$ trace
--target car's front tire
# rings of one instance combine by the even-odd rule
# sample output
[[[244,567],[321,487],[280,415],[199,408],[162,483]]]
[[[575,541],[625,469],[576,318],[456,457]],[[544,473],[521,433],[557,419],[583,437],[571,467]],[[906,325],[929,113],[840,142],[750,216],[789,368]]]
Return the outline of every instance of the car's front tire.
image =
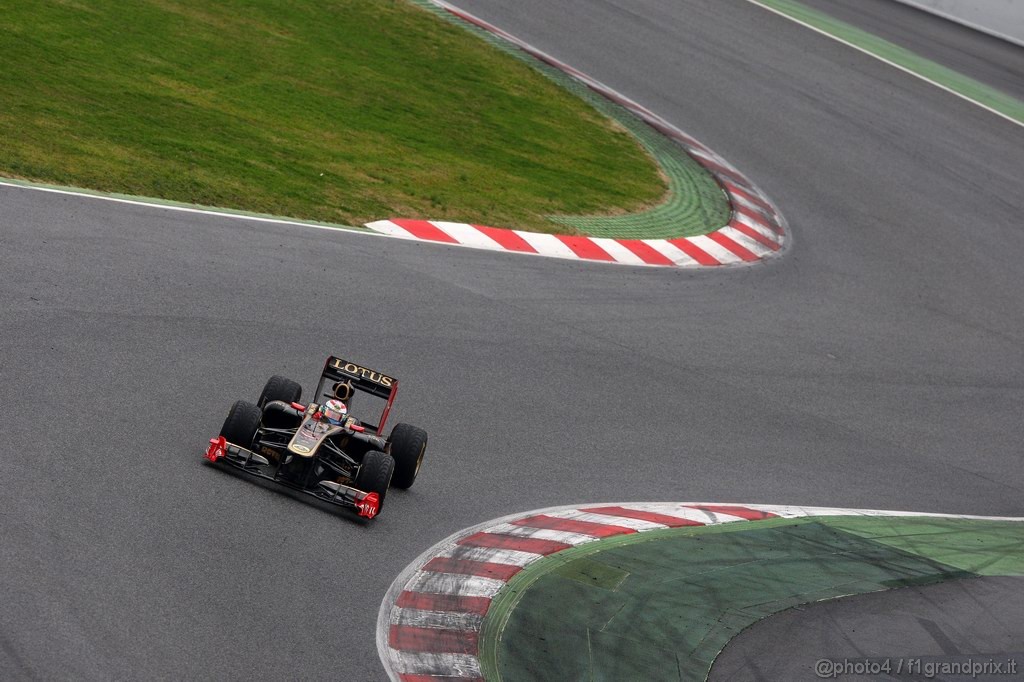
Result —
[[[389,440],[391,444],[390,451],[395,461],[395,470],[392,485],[398,488],[407,489],[411,487],[416,479],[422,465],[428,439],[427,432],[420,428],[404,423],[398,423],[392,431]]]
[[[386,494],[390,486],[395,469],[395,460],[386,453],[378,451],[369,451],[364,456],[354,481],[354,485],[357,489],[367,492],[374,492],[378,495],[380,507],[382,510]]]
[[[233,404],[222,426],[220,433],[227,441],[247,449],[251,447],[260,424],[262,413],[261,409],[255,405],[246,401],[240,400]]]
[[[258,399],[257,404],[262,409],[267,402],[276,400],[288,403],[299,402],[301,397],[302,389],[300,384],[288,378],[274,374],[266,383]]]

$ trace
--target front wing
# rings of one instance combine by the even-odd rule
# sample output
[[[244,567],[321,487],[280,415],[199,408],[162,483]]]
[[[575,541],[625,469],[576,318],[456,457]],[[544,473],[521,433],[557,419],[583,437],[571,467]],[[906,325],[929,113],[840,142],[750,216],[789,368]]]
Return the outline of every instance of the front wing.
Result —
[[[271,464],[266,458],[248,449],[229,442],[222,436],[210,440],[210,444],[205,454],[205,458],[213,463],[221,462],[243,471],[247,474],[275,482],[311,496],[319,500],[344,508],[357,510],[359,516],[371,519],[376,516],[380,508],[379,495],[375,492],[366,492],[330,481],[320,481],[315,489],[310,489],[292,485],[266,472],[264,468]]]

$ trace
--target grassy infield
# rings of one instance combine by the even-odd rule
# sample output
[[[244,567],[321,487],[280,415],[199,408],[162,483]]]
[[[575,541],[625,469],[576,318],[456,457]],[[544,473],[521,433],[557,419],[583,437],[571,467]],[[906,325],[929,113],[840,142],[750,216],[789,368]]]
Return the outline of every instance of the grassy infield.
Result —
[[[231,0],[215,3],[198,0],[153,0],[127,3],[104,0],[16,2],[0,12],[0,175],[346,224],[394,216],[462,220],[550,231],[566,230],[543,219],[546,214],[617,213],[657,203],[667,189],[653,162],[625,132],[526,66],[402,0]]]

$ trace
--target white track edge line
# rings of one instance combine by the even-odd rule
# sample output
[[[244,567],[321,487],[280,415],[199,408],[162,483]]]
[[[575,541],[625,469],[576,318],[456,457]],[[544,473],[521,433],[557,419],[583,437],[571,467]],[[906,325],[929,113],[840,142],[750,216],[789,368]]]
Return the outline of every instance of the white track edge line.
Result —
[[[166,210],[201,214],[234,219],[312,228],[366,236],[394,238],[390,235],[372,230],[351,226],[333,225],[299,221],[281,217],[270,217],[227,212],[215,209],[161,203],[140,198],[130,198],[97,194],[84,188],[60,188],[17,182],[10,182],[0,179],[0,186],[59,194]]]
[[[990,112],[1018,126],[1024,127],[1024,123],[1000,111],[982,103],[970,97],[906,67],[891,61],[863,47],[857,45],[826,31],[764,4],[758,0],[747,0],[748,2],[787,19],[815,32],[830,38],[849,47],[872,57],[892,67],[917,78]]]

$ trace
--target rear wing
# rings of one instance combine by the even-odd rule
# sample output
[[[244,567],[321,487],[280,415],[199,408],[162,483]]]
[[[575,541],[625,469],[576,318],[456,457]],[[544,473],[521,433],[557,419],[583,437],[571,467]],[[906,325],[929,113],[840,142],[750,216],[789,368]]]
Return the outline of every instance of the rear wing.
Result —
[[[381,434],[396,395],[399,381],[393,377],[331,355],[325,363],[317,390],[318,396],[341,399],[351,407],[351,401],[355,391],[364,392],[387,401],[380,416],[380,420],[376,430],[377,434]]]

